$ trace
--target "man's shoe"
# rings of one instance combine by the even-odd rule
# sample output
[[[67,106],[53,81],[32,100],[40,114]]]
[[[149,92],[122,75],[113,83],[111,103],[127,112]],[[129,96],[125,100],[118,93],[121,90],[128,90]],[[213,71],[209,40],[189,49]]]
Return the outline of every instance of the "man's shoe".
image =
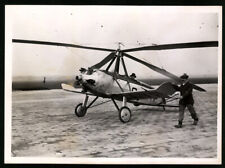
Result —
[[[177,128],[182,128],[182,121],[178,121],[178,124],[174,126]]]
[[[194,120],[193,125],[197,125],[198,124],[198,120]]]
[[[175,124],[175,128],[182,128],[182,125],[180,124],[176,125]]]

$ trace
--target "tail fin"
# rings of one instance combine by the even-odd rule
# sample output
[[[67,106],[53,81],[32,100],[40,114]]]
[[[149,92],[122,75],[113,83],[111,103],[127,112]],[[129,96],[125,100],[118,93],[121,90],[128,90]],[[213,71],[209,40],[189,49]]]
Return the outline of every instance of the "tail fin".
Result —
[[[166,83],[161,84],[156,90],[160,93],[164,95],[166,97],[170,97],[170,95],[173,95],[176,91],[172,84],[173,83],[168,82],[164,82]]]

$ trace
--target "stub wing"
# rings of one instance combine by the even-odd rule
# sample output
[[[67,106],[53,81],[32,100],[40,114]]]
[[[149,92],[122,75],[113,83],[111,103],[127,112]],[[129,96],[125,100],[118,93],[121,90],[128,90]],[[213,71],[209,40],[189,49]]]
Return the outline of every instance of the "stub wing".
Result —
[[[66,84],[62,83],[61,86],[63,90],[76,93],[85,94],[92,95],[94,95],[89,92],[84,92],[83,93],[82,88],[74,88],[73,86]]]

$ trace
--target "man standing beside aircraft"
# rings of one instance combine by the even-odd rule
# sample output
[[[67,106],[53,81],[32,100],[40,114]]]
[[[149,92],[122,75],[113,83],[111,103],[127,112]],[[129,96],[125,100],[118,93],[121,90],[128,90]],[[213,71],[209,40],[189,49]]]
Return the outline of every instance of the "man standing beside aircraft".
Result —
[[[197,125],[198,121],[198,117],[196,112],[193,106],[194,105],[194,101],[192,93],[193,87],[193,85],[189,82],[188,78],[190,77],[186,74],[183,74],[180,78],[184,81],[180,87],[176,86],[175,87],[176,90],[180,91],[181,97],[180,95],[179,108],[179,114],[178,125],[175,125],[176,128],[182,128],[182,124],[184,117],[184,111],[186,106],[191,114],[191,116],[194,120],[193,125]]]

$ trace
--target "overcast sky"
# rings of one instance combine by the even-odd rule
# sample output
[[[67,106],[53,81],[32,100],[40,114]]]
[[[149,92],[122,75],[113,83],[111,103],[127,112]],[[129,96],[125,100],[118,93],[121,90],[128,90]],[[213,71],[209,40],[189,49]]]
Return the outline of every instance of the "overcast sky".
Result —
[[[220,28],[218,17],[217,9],[208,7],[174,7],[120,6],[6,6],[6,31],[7,37],[31,40],[38,40],[71,43],[81,45],[116,49],[119,41],[123,43],[122,49],[125,48],[139,47],[147,45],[205,41],[218,41],[218,31]],[[96,63],[109,54],[108,52],[61,47],[13,43],[11,47],[12,51],[12,72],[13,76],[24,76],[75,75],[80,67],[88,67]],[[154,64],[171,72],[176,75],[180,75],[185,72],[193,76],[217,75],[218,65],[218,48],[211,48],[189,49],[181,49],[162,51],[142,51],[130,53],[132,55]],[[126,61],[129,72],[136,72],[139,77],[145,77],[158,76],[154,72],[132,61]]]

